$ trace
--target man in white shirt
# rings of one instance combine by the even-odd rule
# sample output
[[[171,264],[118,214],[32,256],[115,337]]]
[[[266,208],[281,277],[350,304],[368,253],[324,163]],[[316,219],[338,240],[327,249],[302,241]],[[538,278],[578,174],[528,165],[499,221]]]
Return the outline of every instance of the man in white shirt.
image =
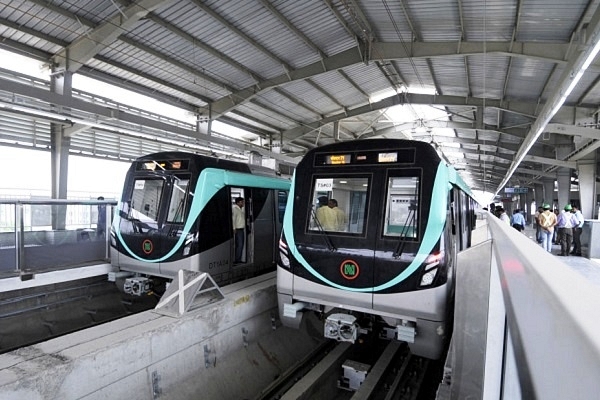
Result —
[[[573,229],[573,242],[574,244],[572,252],[570,253],[571,255],[582,256],[581,248],[581,244],[580,237],[581,239],[582,228],[584,224],[584,218],[581,212],[577,206],[573,206],[572,211],[574,215],[578,222],[578,223]]]
[[[238,197],[235,199],[235,203],[232,209],[233,227],[234,232],[235,248],[235,256],[234,263],[241,263],[245,237],[245,222],[244,201],[243,197]]]

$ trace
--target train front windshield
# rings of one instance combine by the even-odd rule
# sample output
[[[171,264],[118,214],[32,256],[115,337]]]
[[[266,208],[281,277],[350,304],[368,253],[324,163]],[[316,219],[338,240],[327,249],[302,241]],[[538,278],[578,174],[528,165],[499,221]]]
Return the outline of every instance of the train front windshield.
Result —
[[[160,207],[160,202],[165,182],[163,179],[136,179],[133,190],[128,214],[128,218],[148,224],[157,224]]]
[[[418,240],[419,234],[418,223],[419,209],[420,177],[413,174],[407,176],[405,172],[394,176],[387,176],[387,181],[385,189],[385,199],[380,199],[384,192],[380,189],[373,187],[371,176],[342,176],[328,177],[318,176],[314,178],[313,183],[308,230],[315,233],[322,231],[337,233],[344,233],[364,236],[367,223],[367,219],[383,219],[380,223],[382,236],[393,237],[400,237],[411,240]],[[368,210],[370,202],[374,210]],[[370,196],[374,197],[371,202]]]

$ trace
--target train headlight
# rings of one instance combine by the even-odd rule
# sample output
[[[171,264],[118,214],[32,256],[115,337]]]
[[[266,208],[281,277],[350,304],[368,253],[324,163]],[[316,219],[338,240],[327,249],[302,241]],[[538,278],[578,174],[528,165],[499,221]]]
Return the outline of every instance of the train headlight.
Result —
[[[280,250],[280,257],[281,263],[284,267],[289,268],[290,266],[290,261],[288,257],[282,252]]]
[[[424,274],[421,278],[420,286],[427,286],[432,284],[437,273],[437,268],[434,269],[429,271]]]

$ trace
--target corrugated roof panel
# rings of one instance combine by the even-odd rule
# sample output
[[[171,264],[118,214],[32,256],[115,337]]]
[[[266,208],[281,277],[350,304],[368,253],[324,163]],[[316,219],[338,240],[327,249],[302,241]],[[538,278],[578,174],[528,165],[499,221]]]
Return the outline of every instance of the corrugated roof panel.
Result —
[[[571,34],[576,27],[581,15],[585,10],[589,1],[587,0],[529,0],[522,3],[522,8],[520,21],[517,33],[517,40],[523,41],[568,42],[571,38]]]
[[[461,31],[458,1],[422,0],[410,0],[405,2],[406,9],[414,28],[417,32],[419,40],[428,41],[457,41],[461,39]]]
[[[257,98],[260,102],[267,104],[270,108],[296,121],[305,122],[311,122],[316,120],[321,117],[312,110],[300,106],[281,94],[274,90],[270,90],[260,94]]]
[[[398,70],[404,81],[407,86],[422,89],[435,88],[433,80],[426,59],[402,59],[395,62],[398,68]]]
[[[123,6],[117,6],[118,3],[108,0],[72,0],[68,1],[54,0],[52,2],[62,8],[79,16],[95,22],[98,24],[118,13],[126,7]]]
[[[322,51],[328,56],[341,52],[350,48],[354,47],[356,43],[325,3],[327,2],[275,0],[273,4],[294,26],[302,32]],[[313,62],[309,53],[302,61],[303,65]]]
[[[467,96],[469,92],[465,61],[463,56],[456,56],[454,57],[432,58],[431,63],[435,78],[438,83],[441,94],[450,95]]]
[[[390,89],[390,83],[381,72],[374,62],[370,62],[368,65],[361,63],[350,66],[343,69],[344,71],[362,90],[371,95],[385,90]]]
[[[367,19],[369,25],[377,41],[388,42],[393,42],[402,41],[409,42],[413,39],[411,30],[405,14],[399,2],[397,1],[389,1],[375,2],[367,0],[363,0],[358,2],[360,9]],[[354,26],[362,27],[360,18],[357,13],[353,8],[352,2],[343,2],[347,8],[346,13],[348,19],[352,22]]]
[[[530,58],[526,59],[516,57],[512,59],[512,64],[509,75],[506,94],[506,98],[511,99],[536,99],[536,97],[543,89],[544,85],[554,68],[554,64],[547,62]]]
[[[341,110],[340,106],[333,101],[326,95],[314,87],[305,80],[301,80],[286,84],[284,88],[287,92],[292,94],[309,107],[322,115],[326,115],[335,112],[340,112]],[[335,98],[335,93],[328,93],[331,95]],[[322,88],[327,93],[329,92],[323,88]]]
[[[502,55],[489,53],[477,55],[467,57],[469,73],[469,80],[472,96],[476,97],[500,99],[503,97],[503,91],[506,73],[510,57]]]
[[[461,0],[462,4],[464,28],[465,30],[465,40],[470,41],[504,41],[509,40],[512,36],[515,20],[518,0],[487,0],[483,2],[480,0]]]
[[[253,28],[260,28],[260,22],[272,26],[276,21],[274,16],[265,9],[252,2],[230,2],[214,1],[205,3],[206,7],[219,14],[228,24],[233,26],[242,32],[241,36],[219,22],[211,16],[202,17],[200,24],[202,31],[195,32],[195,36],[206,38],[207,44],[243,64],[261,76],[268,78],[280,75],[284,72],[281,63],[281,56],[265,44],[265,38],[253,31]],[[273,56],[261,51],[261,47],[267,49]],[[272,36],[274,32],[266,32]],[[285,31],[277,34],[287,34]]]
[[[147,30],[136,30],[143,38],[138,40],[148,46],[156,50],[175,61],[186,65],[192,70],[197,70],[198,74],[206,75],[220,82],[235,89],[240,89],[251,85],[255,82],[248,73],[235,66],[216,57],[189,41],[154,23],[155,26]]]
[[[201,77],[197,76],[188,70],[183,70],[169,62],[168,60],[161,59],[139,49],[120,42],[120,44],[113,46],[105,51],[103,55],[123,64],[132,66],[143,73],[147,73],[174,85],[178,85],[206,97],[213,98],[219,98],[230,93],[228,91]]]
[[[283,130],[293,128],[298,120],[297,115],[289,116],[282,114],[274,114],[266,110],[259,105],[251,102],[247,102],[242,105],[238,107],[239,111],[247,115],[250,115],[270,125],[275,126]]]
[[[345,107],[349,107],[351,108],[355,106],[365,104],[369,102],[369,98],[359,91],[350,81],[346,79],[337,71],[332,71],[327,73],[318,75],[312,78],[313,81],[333,96],[339,103]]]

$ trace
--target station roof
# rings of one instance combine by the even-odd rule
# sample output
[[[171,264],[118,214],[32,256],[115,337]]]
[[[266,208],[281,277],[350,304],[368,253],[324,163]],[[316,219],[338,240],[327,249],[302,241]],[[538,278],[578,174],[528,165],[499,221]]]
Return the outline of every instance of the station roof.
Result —
[[[0,140],[6,144],[28,141],[39,146],[50,145],[50,123],[63,124],[65,134],[71,137],[71,150],[98,156],[133,158],[152,151],[184,148],[211,153],[261,154],[284,163],[294,164],[307,149],[333,142],[377,137],[417,139],[432,143],[474,189],[497,192],[505,186],[524,186],[545,177],[556,177],[556,168],[575,168],[577,161],[592,154],[600,145],[596,122],[600,91],[600,64],[596,60],[600,31],[600,0],[206,0],[0,0],[0,47],[46,62],[55,76],[64,76],[67,71],[126,88],[183,108],[198,116],[197,124],[184,123],[75,90],[70,99],[56,94],[46,82],[0,69]],[[234,140],[217,132],[216,122],[224,122],[252,133]],[[209,120],[213,128],[210,135],[204,134]]]

